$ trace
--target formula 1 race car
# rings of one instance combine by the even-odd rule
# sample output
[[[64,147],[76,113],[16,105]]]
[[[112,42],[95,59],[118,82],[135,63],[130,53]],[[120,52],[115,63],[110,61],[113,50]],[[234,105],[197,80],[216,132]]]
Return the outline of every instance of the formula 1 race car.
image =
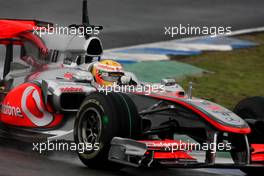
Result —
[[[54,141],[73,140],[77,144],[82,143],[92,145],[92,149],[77,154],[81,161],[90,168],[120,168],[124,166],[147,167],[214,168],[238,168],[245,172],[249,173],[264,169],[264,97],[254,97],[243,100],[235,107],[234,112],[212,102],[192,96],[192,84],[187,92],[172,79],[164,79],[159,83],[148,83],[139,81],[133,73],[124,71],[121,65],[114,61],[100,59],[103,51],[100,39],[84,31],[86,29],[102,29],[102,27],[94,26],[89,24],[86,0],[83,4],[83,25],[71,25],[70,28],[78,29],[82,28],[83,36],[60,34],[41,34],[35,31],[45,30],[52,24],[43,21],[6,19],[0,20],[0,42],[5,48],[5,56],[0,84],[0,97],[1,107],[0,122],[1,136],[12,139],[35,142],[40,141]],[[216,153],[223,152],[231,154],[232,163],[218,163]]]

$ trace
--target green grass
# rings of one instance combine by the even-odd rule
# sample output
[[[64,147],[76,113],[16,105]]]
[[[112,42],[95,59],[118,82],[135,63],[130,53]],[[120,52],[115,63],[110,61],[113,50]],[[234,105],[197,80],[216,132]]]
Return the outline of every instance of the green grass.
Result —
[[[180,83],[187,91],[188,82],[192,81],[194,89],[193,91],[193,95],[199,97],[211,100],[224,106],[232,110],[237,103],[237,102],[246,97],[260,95],[264,96],[264,34],[256,34],[254,35],[242,36],[239,38],[247,39],[258,42],[260,46],[247,49],[237,49],[232,51],[224,52],[208,52],[204,54],[198,56],[188,57],[180,59],[180,61],[191,64],[193,65],[213,72],[214,73],[206,74],[200,77],[187,77],[181,81],[180,79]]]
[[[127,64],[123,65],[126,71],[129,71],[135,74],[139,80],[143,80],[149,82],[159,82],[161,79],[166,78],[173,78],[176,76],[180,78],[186,75],[195,75],[202,74],[204,70],[200,68],[192,66],[193,65],[182,63],[183,62],[171,61],[143,61],[145,62],[141,62],[133,64]]]

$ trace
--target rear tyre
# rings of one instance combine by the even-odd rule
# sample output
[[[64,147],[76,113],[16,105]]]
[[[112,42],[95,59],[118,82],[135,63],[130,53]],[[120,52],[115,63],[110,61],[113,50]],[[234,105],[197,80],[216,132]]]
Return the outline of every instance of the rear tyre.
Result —
[[[109,93],[107,96],[103,93],[96,92],[87,96],[83,102],[79,110],[75,123],[74,130],[74,134],[75,142],[79,144],[81,143],[86,144],[92,144],[93,147],[92,150],[83,152],[83,153],[78,152],[78,155],[81,161],[87,166],[91,168],[110,169],[120,169],[123,165],[111,162],[108,159],[108,153],[111,146],[110,143],[113,137],[120,137],[136,139],[141,132],[141,123],[136,106],[130,98],[126,94],[120,93]]]

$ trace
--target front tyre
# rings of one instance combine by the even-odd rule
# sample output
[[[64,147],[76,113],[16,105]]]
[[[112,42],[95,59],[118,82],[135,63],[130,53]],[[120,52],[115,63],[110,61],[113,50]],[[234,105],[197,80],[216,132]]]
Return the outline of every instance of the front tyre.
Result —
[[[123,166],[122,165],[108,161],[108,153],[111,147],[110,143],[113,137],[136,138],[140,134],[141,130],[141,124],[137,109],[135,105],[131,99],[125,94],[121,93],[110,93],[107,95],[98,92],[94,92],[86,97],[80,108],[75,122],[74,131],[74,139],[77,144],[83,144],[93,146],[92,150],[88,150],[82,153],[78,151],[78,155],[81,161],[87,166],[91,168],[119,169]]]
[[[238,103],[234,109],[234,112],[242,118],[248,122],[252,130],[252,132],[248,135],[250,143],[264,143],[264,97],[258,96],[254,96],[256,97],[250,97],[243,100]]]
[[[243,100],[238,103],[234,109],[234,112],[242,118],[249,123],[250,126],[252,131],[248,136],[249,144],[258,143],[263,144],[264,142],[264,112],[264,97],[258,96],[254,96],[256,97],[250,97]],[[262,167],[258,167],[260,168],[242,168],[241,170],[249,175],[263,175],[264,168]],[[245,158],[245,152],[242,151],[244,150],[240,150],[243,152],[236,152],[232,153],[232,156],[235,161],[235,162],[242,163]],[[241,140],[237,139],[234,141],[236,141],[239,147],[244,148],[241,144]]]

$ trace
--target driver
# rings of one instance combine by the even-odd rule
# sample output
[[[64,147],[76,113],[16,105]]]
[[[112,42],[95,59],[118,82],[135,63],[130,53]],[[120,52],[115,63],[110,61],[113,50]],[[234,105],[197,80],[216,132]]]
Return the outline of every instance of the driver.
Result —
[[[113,86],[114,84],[115,83],[119,85],[122,84],[130,84],[131,80],[132,81],[131,77],[125,76],[125,73],[123,69],[122,65],[115,61],[111,60],[104,60],[97,62],[93,65],[92,71],[93,77],[94,75],[95,80],[99,85],[104,86]]]

